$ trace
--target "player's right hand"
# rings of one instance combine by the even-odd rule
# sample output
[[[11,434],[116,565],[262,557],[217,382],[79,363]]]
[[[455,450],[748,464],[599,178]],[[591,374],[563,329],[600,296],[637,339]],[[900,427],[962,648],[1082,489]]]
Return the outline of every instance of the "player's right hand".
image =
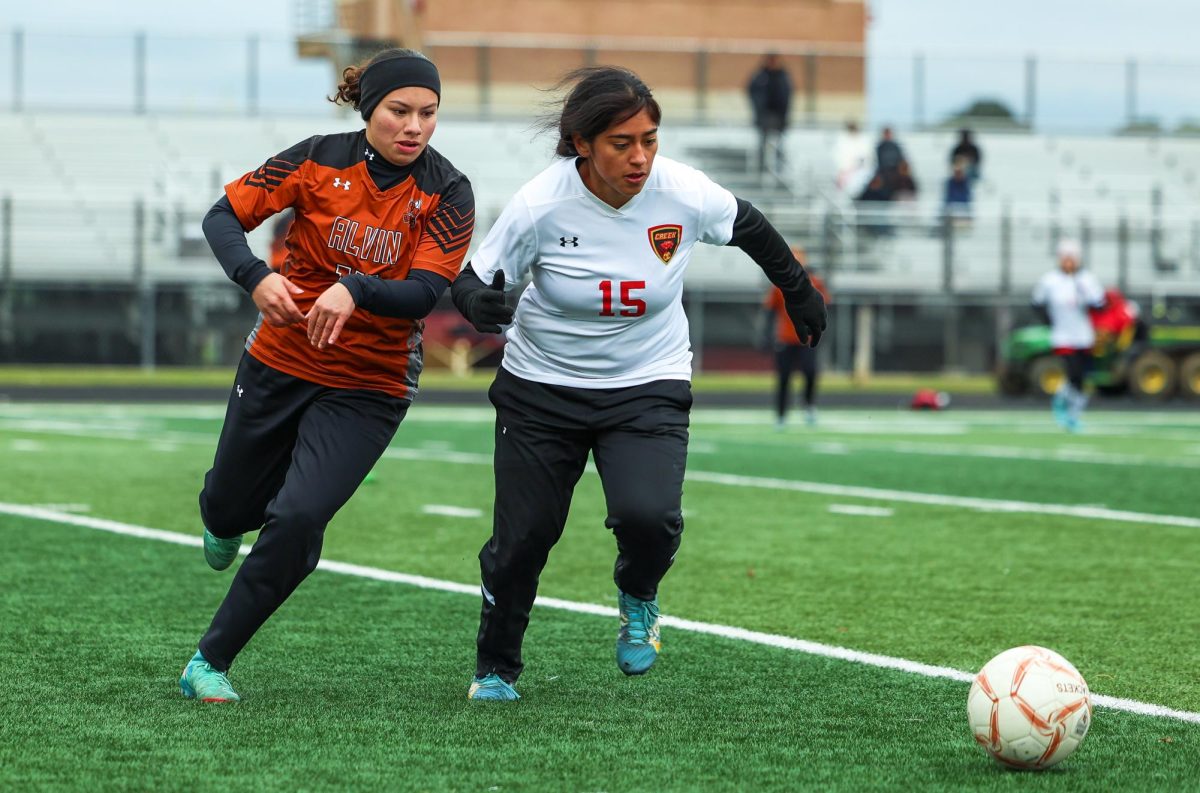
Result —
[[[795,293],[785,293],[785,310],[793,324],[802,344],[815,348],[827,326],[827,313],[824,299],[819,291],[814,287],[806,275],[799,291]]]
[[[293,301],[293,295],[303,294],[303,290],[293,284],[284,276],[273,271],[257,285],[250,296],[267,323],[274,326],[284,326],[304,322],[306,318]]]
[[[504,294],[505,277],[502,270],[496,272],[490,287],[479,289],[472,293],[467,317],[477,331],[485,333],[502,333],[501,325],[511,323],[515,310],[506,304]]]

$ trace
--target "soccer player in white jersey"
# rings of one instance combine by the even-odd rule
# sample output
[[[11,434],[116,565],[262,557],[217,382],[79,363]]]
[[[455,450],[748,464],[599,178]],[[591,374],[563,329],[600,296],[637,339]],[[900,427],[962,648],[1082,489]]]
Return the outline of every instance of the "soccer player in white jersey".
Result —
[[[647,87],[634,73],[619,67],[599,66],[572,71],[559,87],[572,86],[561,110],[548,125],[557,128],[559,160],[518,190],[452,288],[455,305],[479,331],[506,333],[504,359],[488,395],[496,409],[494,534],[480,552],[483,603],[471,700],[516,700],[515,682],[522,671],[521,645],[542,569],[565,524],[573,491],[591,452],[601,478],[608,513],[605,524],[617,538],[616,580],[620,616],[615,659],[625,675],[644,674],[654,664],[660,648],[658,588],[678,549],[683,525],[681,504],[692,396],[688,322],[682,304],[684,275],[694,244],[736,245],[746,252],[784,292],[788,312],[803,339],[814,346],[827,325],[824,301],[785,242],[759,211],[687,165],[657,155],[661,110]],[[528,275],[532,280],[514,310],[504,303],[502,288],[520,283]]]
[[[1062,358],[1067,377],[1052,398],[1052,412],[1059,425],[1072,432],[1079,431],[1081,416],[1087,402],[1084,383],[1091,366],[1095,334],[1088,309],[1102,308],[1105,303],[1104,291],[1096,276],[1081,267],[1081,245],[1075,240],[1063,239],[1057,249],[1059,265],[1041,278],[1034,288],[1032,302],[1036,310],[1043,312],[1051,327],[1051,344],[1056,355]]]

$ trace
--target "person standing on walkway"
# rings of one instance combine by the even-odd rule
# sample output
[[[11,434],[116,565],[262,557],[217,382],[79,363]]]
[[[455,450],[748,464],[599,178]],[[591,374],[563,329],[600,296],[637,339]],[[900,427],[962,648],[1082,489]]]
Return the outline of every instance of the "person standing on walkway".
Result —
[[[1058,266],[1043,276],[1035,286],[1032,297],[1033,307],[1046,318],[1051,327],[1051,344],[1055,354],[1062,360],[1066,378],[1052,398],[1052,412],[1057,424],[1075,433],[1081,429],[1081,418],[1088,401],[1084,386],[1092,365],[1095,334],[1089,310],[1104,307],[1105,293],[1100,283],[1092,273],[1081,266],[1082,249],[1078,241],[1064,238],[1057,247]]]
[[[802,341],[788,315],[784,294],[777,286],[772,285],[764,300],[767,334],[774,354],[775,370],[775,407],[777,428],[784,429],[792,401],[791,382],[793,372],[799,371],[805,381],[802,396],[806,422],[810,427],[816,424],[816,398],[819,370],[817,349]],[[808,272],[811,283],[821,294],[827,307],[831,302],[829,293],[825,285],[812,268],[807,266],[805,252],[801,246],[792,246],[792,253]]]

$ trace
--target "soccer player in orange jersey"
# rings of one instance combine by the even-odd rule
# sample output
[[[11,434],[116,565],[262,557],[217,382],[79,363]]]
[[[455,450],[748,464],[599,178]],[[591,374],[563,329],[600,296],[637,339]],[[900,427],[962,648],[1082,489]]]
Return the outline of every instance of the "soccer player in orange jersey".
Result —
[[[804,378],[803,399],[806,423],[812,425],[816,423],[816,391],[818,379],[818,362],[816,349],[800,339],[786,309],[785,296],[777,286],[772,285],[764,299],[764,305],[774,353],[776,374],[775,387],[775,403],[777,427],[781,428],[785,426],[791,399],[790,383],[793,371],[799,370]],[[832,301],[823,281],[807,265],[805,252],[801,246],[792,246],[792,253],[801,264],[805,265],[813,287],[820,292],[827,306]]]
[[[205,236],[226,273],[249,294],[260,312],[238,369],[213,464],[199,498],[206,560],[216,570],[226,569],[237,556],[245,533],[262,530],[179,681],[184,695],[207,701],[238,701],[226,672],[246,643],[318,563],[326,524],[359,486],[389,444],[417,391],[423,321],[459,270],[474,228],[474,198],[469,180],[428,144],[437,124],[441,86],[437,67],[419,52],[395,49],[382,52],[365,64],[347,68],[332,100],[358,109],[367,125],[358,132],[314,136],[284,151],[230,184],[204,220]],[[287,233],[288,260],[275,272],[247,246],[246,232],[291,207],[295,217]]]

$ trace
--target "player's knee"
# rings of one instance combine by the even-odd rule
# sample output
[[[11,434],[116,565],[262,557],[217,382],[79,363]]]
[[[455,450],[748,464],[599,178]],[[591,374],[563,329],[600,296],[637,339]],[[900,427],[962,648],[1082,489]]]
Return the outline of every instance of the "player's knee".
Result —
[[[494,543],[490,543],[483,548],[479,556],[484,579],[499,590],[505,589],[510,581],[524,581],[531,573],[540,573],[547,561],[549,548],[542,548],[533,543],[521,542],[513,542],[497,548]]]
[[[304,570],[305,575],[315,569],[319,558],[326,521],[323,516],[299,505],[281,504],[276,503],[269,507],[266,531],[277,531],[286,535],[289,546],[295,556],[294,564]]]
[[[681,509],[675,505],[666,506],[658,504],[630,502],[616,505],[610,512],[607,524],[613,531],[624,536],[656,537],[660,539],[677,537],[682,531],[683,523]]]

